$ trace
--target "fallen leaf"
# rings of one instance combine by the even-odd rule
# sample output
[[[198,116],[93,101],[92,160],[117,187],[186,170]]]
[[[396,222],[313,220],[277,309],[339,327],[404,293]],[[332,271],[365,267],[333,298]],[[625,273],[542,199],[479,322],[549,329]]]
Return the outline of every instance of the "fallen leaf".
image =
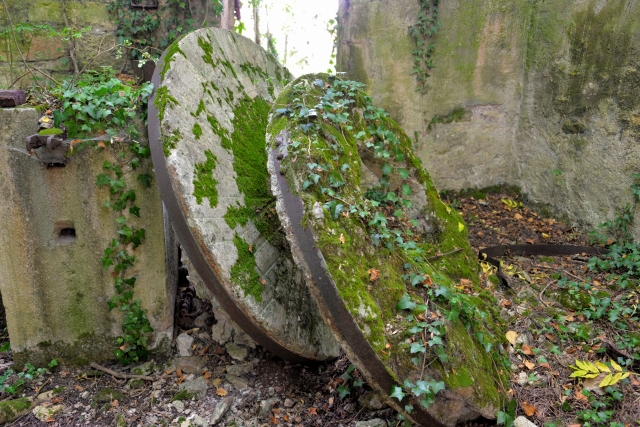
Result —
[[[387,343],[386,342],[385,348],[390,349],[391,348],[391,344]]]
[[[183,375],[183,374],[180,368],[177,368],[175,371],[176,376],[178,377],[182,377]]]
[[[221,378],[216,378],[212,381],[212,385],[215,387],[219,387],[221,383],[222,385],[223,379]]]
[[[580,424],[568,424],[567,427],[582,427],[582,425]]]
[[[263,286],[266,285],[266,280],[261,278],[260,281],[260,282]]]
[[[99,141],[97,144],[97,146],[100,148],[104,148],[102,149],[106,148],[106,146],[104,142],[103,141]]]
[[[544,239],[548,239],[550,236],[547,234],[545,233],[543,233],[541,234]]]
[[[75,390],[80,392],[84,391],[84,388],[82,386],[78,385],[76,385],[75,388]]]
[[[206,380],[212,377],[211,373],[209,371],[206,371],[203,375],[204,379]]]
[[[520,403],[520,405],[524,411],[526,416],[531,416],[535,414],[536,410],[536,409],[535,405],[527,403],[528,402],[524,401]]]
[[[508,340],[510,344],[515,345],[516,341],[516,340],[518,337],[518,333],[510,330],[504,335],[506,335],[506,339]]]
[[[533,363],[527,360],[525,360],[524,363],[526,367],[530,370],[532,370],[536,365]]]
[[[115,400],[111,402],[111,406],[114,407],[118,407],[119,405],[119,404],[118,400]]]
[[[46,421],[44,422],[51,423],[49,422],[53,422],[55,421],[55,417],[51,416],[50,416],[44,420]]]
[[[308,414],[311,415],[317,415],[317,409],[314,407],[310,407],[308,410]]]
[[[549,369],[551,369],[550,365],[548,364],[550,363],[541,363],[537,366],[543,367]]]
[[[522,220],[523,218],[523,216],[521,214],[517,213],[514,216],[514,218],[517,220]]]
[[[532,347],[526,344],[523,344],[521,349],[524,354],[527,355],[533,355]]]
[[[279,415],[281,411],[281,408],[272,408],[272,413],[276,415]]]
[[[575,399],[583,403],[588,403],[588,397],[583,394],[582,394],[581,390],[576,390],[576,391],[574,394]]]
[[[275,425],[279,424],[278,423],[278,420],[273,416],[271,416],[271,423]]]
[[[429,286],[433,284],[433,282],[430,276],[429,275],[425,275],[426,279],[422,282],[423,286]]]
[[[248,249],[250,253],[253,253],[253,244],[250,244]]]
[[[568,354],[572,354],[578,349],[574,348],[570,348],[566,350],[566,353]]]
[[[221,397],[223,397],[227,395],[229,393],[223,388],[217,388],[216,390],[216,394]]]
[[[345,243],[345,238],[343,233],[341,233],[340,238],[339,237],[341,244],[343,244]]]
[[[634,376],[632,376],[629,378],[632,385],[636,386],[640,386],[640,380],[639,380]]]
[[[53,398],[51,401],[52,404],[57,404],[61,403],[64,399],[60,397],[55,397],[57,398]]]
[[[375,269],[370,269],[367,271],[370,275],[370,282],[374,282],[378,280],[380,271]]]
[[[472,281],[468,279],[463,279],[465,278],[461,279],[460,280],[459,282],[461,286],[470,286],[472,285]]]
[[[512,302],[508,300],[502,300],[500,304],[504,307],[508,307],[512,305]]]

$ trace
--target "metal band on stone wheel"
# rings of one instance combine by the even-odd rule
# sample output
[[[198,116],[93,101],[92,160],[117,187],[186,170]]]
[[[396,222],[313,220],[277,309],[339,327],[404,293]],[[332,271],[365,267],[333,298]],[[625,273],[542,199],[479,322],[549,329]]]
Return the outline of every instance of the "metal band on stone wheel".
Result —
[[[163,200],[180,241],[199,274],[229,316],[254,340],[276,355],[293,362],[310,364],[334,358],[340,354],[340,348],[322,319],[297,267],[291,259],[290,250],[268,198],[265,141],[264,135],[269,107],[282,88],[282,81],[290,75],[275,59],[248,39],[225,30],[209,28],[195,31],[169,47],[159,62],[153,77],[154,90],[149,103],[149,136],[154,167]],[[251,147],[265,155],[262,161],[247,157]],[[246,186],[257,178],[258,190]],[[262,191],[259,204],[252,191]],[[258,177],[264,173],[264,183]]]

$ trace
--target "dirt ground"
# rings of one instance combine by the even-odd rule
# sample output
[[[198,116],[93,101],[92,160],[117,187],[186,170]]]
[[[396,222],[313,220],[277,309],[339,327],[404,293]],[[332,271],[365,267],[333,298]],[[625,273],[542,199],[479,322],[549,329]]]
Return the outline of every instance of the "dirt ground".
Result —
[[[357,422],[379,419],[391,426],[399,425],[394,411],[385,406],[366,384],[344,391],[345,378],[359,376],[345,357],[314,367],[295,365],[277,359],[258,346],[242,361],[235,360],[205,334],[193,334],[196,338],[194,352],[206,361],[203,370],[196,375],[178,370],[168,360],[156,360],[149,380],[121,380],[92,368],[76,369],[57,368],[25,384],[20,394],[30,396],[54,390],[41,404],[50,408],[61,405],[61,412],[41,422],[31,411],[8,424],[14,426],[169,426],[208,425],[214,413],[228,407],[218,426],[355,426]],[[565,257],[503,257],[502,270],[509,281],[506,287],[490,279],[495,272],[489,264],[481,264],[484,284],[493,288],[502,307],[502,315],[511,334],[504,346],[512,360],[511,396],[517,404],[513,416],[525,416],[539,427],[590,426],[630,427],[640,425],[640,380],[634,374],[606,389],[598,387],[593,380],[570,377],[577,360],[621,364],[625,372],[640,372],[639,348],[624,348],[626,330],[620,330],[620,322],[588,318],[589,310],[584,308],[568,308],[558,302],[567,290],[597,297],[599,289],[608,289],[608,299],[629,310],[620,315],[629,331],[640,332],[637,288],[611,290],[607,274],[594,272],[587,268],[588,257],[579,254]],[[469,226],[471,243],[475,249],[504,244],[529,244],[538,243],[587,245],[587,235],[520,205],[517,196],[504,194],[485,196],[476,193],[476,197],[450,199],[451,205],[462,212]],[[193,381],[202,376],[209,387],[204,398],[175,400],[180,384]],[[192,318],[184,317],[176,321],[183,331],[193,330]],[[0,373],[7,370],[11,353],[0,353]],[[496,424],[483,419],[466,427]],[[111,369],[126,373],[132,370],[113,365]],[[111,389],[104,400],[97,401],[107,387]],[[5,392],[0,399],[12,398]]]

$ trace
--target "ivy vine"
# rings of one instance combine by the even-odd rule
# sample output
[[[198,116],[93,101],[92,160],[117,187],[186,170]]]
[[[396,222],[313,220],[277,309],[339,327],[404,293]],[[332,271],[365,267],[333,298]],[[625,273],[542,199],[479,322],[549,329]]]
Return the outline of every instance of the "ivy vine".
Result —
[[[430,74],[430,70],[434,67],[432,55],[435,50],[435,44],[431,39],[438,31],[441,24],[438,18],[438,8],[439,0],[418,0],[420,7],[417,18],[417,23],[409,28],[409,32],[415,43],[415,48],[413,51],[413,68],[411,74],[415,74],[416,78],[416,90],[423,94],[427,92],[429,87],[427,81]]]
[[[204,0],[203,17],[201,22],[196,22],[196,15],[192,0],[167,0],[160,9],[140,9],[130,7],[130,0],[112,0],[106,7],[117,27],[116,32],[119,44],[125,45],[130,44],[132,48],[132,59],[146,59],[143,53],[152,50],[157,51],[157,58],[162,51],[174,41],[197,28],[216,25],[216,18],[220,16],[223,10],[223,5],[220,0]]]
[[[289,117],[309,141],[296,139],[287,145],[288,159],[295,159],[283,165],[285,175],[289,176],[288,168],[306,171],[300,190],[308,194],[314,194],[316,200],[325,200],[323,207],[336,222],[355,217],[364,225],[374,246],[396,254],[404,261],[404,281],[412,295],[405,293],[395,307],[404,319],[407,331],[412,336],[409,351],[414,357],[410,361],[424,373],[428,356],[436,357],[442,363],[449,362],[445,349],[446,322],[460,320],[488,353],[495,348],[496,340],[487,321],[489,314],[479,309],[469,294],[450,285],[445,277],[434,272],[430,260],[438,256],[429,256],[422,244],[417,220],[410,219],[406,211],[412,208],[412,187],[408,184],[412,165],[411,155],[404,150],[386,111],[375,106],[372,100],[363,90],[364,84],[353,81],[345,81],[330,75],[329,80],[317,79],[311,82],[311,89],[304,80],[291,88],[288,105],[276,109],[275,114]],[[363,122],[365,129],[353,135],[359,150],[367,150],[372,154],[381,172],[377,184],[365,192],[362,200],[351,200],[344,188],[351,166],[350,161],[344,162],[344,150],[326,125],[330,125],[346,139],[344,131],[353,131],[356,124]],[[428,408],[433,402],[437,393],[445,388],[444,382],[428,378],[414,382],[407,380],[391,389],[391,396],[401,400],[406,394],[414,396],[421,406]],[[372,283],[376,281],[377,271],[369,271]],[[402,183],[391,188],[391,181],[402,179]],[[426,311],[434,314],[429,320],[424,317]],[[458,232],[464,231],[464,224],[459,222]],[[319,139],[326,139],[328,147],[320,144]],[[405,409],[410,413],[414,408],[409,404]]]

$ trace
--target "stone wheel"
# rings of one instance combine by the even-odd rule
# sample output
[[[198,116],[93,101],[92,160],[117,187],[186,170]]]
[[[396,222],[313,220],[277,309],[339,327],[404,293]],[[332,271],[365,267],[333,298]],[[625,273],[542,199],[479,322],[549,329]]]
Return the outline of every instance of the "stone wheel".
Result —
[[[164,202],[179,239],[199,274],[228,315],[257,342],[278,356],[295,362],[310,363],[332,359],[340,354],[340,348],[321,316],[303,281],[303,274],[292,260],[290,249],[275,212],[275,199],[270,192],[266,167],[265,132],[270,106],[291,76],[274,58],[248,39],[226,30],[208,28],[195,31],[169,47],[159,62],[153,79],[155,88],[149,103],[149,129],[153,163]]]

